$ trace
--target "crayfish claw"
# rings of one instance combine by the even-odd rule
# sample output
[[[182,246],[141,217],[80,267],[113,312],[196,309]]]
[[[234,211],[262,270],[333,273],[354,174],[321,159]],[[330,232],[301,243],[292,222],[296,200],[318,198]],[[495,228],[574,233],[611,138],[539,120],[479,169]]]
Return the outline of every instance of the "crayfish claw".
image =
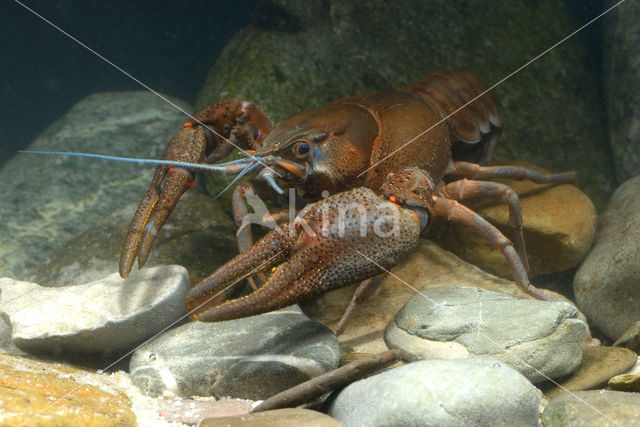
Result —
[[[121,277],[126,278],[130,272],[136,257],[138,258],[138,265],[140,269],[148,258],[151,248],[159,231],[175,207],[181,195],[193,186],[195,174],[190,170],[180,167],[162,165],[157,167],[151,184],[136,212],[130,226],[124,242],[120,260],[119,269]],[[200,129],[185,126],[170,142],[165,151],[164,159],[194,163],[201,162],[204,158],[206,143],[204,132]]]
[[[253,246],[226,264],[190,292],[187,297],[187,305],[196,312],[196,319],[203,321],[218,321],[239,318],[269,312],[317,296],[327,291],[378,275],[395,264],[416,246],[420,232],[420,223],[415,214],[396,205],[381,199],[368,189],[360,188],[341,193],[307,206],[294,221],[269,233]],[[210,301],[227,287],[260,270],[281,262],[261,288],[246,296],[216,305]]]
[[[287,225],[270,232],[257,243],[228,262],[188,292],[186,299],[187,307],[193,312],[196,319],[205,321],[222,320],[247,316],[258,313],[254,312],[258,305],[252,304],[250,299],[248,305],[246,301],[240,304],[240,309],[234,305],[229,309],[230,302],[217,306],[217,297],[231,287],[244,279],[266,270],[278,264],[288,256],[295,242],[296,236],[289,233]],[[251,294],[238,300],[245,300],[250,297],[254,299],[257,292],[264,291],[264,286]],[[220,311],[222,306],[227,306]]]

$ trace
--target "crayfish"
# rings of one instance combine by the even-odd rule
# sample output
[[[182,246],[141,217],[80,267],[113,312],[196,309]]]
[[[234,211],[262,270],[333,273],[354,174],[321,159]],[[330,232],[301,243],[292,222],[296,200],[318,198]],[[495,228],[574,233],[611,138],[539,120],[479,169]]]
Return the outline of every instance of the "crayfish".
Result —
[[[190,164],[208,164],[216,172],[238,176],[255,175],[253,180],[236,185],[232,199],[234,218],[239,228],[238,242],[241,253],[188,292],[187,303],[200,321],[215,321],[243,317],[274,310],[358,281],[363,281],[337,329],[341,329],[357,301],[379,282],[379,277],[416,247],[421,232],[433,216],[464,223],[480,232],[507,258],[517,285],[532,296],[547,299],[529,281],[519,198],[508,186],[489,180],[498,178],[525,179],[540,183],[577,183],[574,172],[547,175],[519,166],[487,166],[503,124],[495,101],[477,76],[466,69],[435,72],[401,90],[348,97],[291,117],[274,127],[271,121],[255,104],[235,98],[198,112],[169,143],[163,156],[169,163],[157,167],[153,181],[135,215],[127,234],[120,262],[120,275],[127,277],[137,256],[142,268],[158,232],[184,192],[192,187],[196,171]],[[247,227],[247,197],[283,195],[283,186],[295,188],[295,197],[309,203],[299,213],[252,245],[251,227]],[[471,197],[490,197],[508,202],[514,241],[460,202]],[[240,280],[277,267],[254,293],[216,305],[209,301],[213,294]],[[216,163],[238,149],[245,157],[238,160]]]

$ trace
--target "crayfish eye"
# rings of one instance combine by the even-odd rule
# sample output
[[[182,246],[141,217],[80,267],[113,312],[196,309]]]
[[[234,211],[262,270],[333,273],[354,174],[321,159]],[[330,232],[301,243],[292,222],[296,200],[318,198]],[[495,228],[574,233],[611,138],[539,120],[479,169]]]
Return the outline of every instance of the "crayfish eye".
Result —
[[[310,147],[308,143],[304,142],[298,142],[293,145],[292,149],[295,155],[300,158],[306,157],[306,156],[310,151]]]

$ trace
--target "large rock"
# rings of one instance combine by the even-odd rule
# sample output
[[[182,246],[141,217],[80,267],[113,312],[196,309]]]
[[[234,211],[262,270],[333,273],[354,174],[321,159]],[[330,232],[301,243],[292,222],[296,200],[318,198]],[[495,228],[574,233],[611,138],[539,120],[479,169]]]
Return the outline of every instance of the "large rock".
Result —
[[[146,394],[157,396],[166,390],[185,397],[194,395],[224,397],[228,396],[257,400],[262,400],[300,383],[337,367],[340,357],[337,339],[329,329],[303,315],[296,306],[285,309],[242,319],[214,323],[192,322],[170,330],[141,346],[132,356],[130,367],[133,382]]]
[[[568,184],[560,185],[538,184],[528,181],[505,180],[498,180],[510,186],[519,196],[522,213],[524,238],[530,267],[529,273],[530,277],[567,270],[575,266],[584,258],[592,243],[595,234],[598,217],[593,203],[578,187]],[[438,242],[467,261],[501,277],[512,278],[512,273],[504,256],[483,236],[475,229],[465,225],[453,223],[445,223],[431,231]],[[497,227],[513,241],[514,237],[509,221],[509,209],[506,203],[485,198],[469,205],[472,209]],[[546,173],[544,169],[525,164],[524,166]]]
[[[569,374],[579,367],[587,329],[585,324],[577,318],[577,310],[568,303],[520,299],[504,294],[477,288],[463,288],[444,286],[425,290],[408,301],[385,330],[385,340],[390,348],[399,348],[405,351],[405,360],[415,360],[437,358],[463,358],[473,356],[490,357],[498,359],[514,368],[534,383]]]
[[[353,383],[338,393],[331,405],[328,413],[346,426],[455,425],[507,425],[536,426],[538,417],[538,395],[534,386],[516,371],[499,361],[488,359],[466,359],[462,360],[430,360],[411,363]]]
[[[43,260],[58,247],[73,238],[80,232],[102,222],[104,218],[117,208],[141,199],[151,180],[154,168],[95,160],[62,157],[19,154],[6,162],[0,170],[0,192],[2,199],[0,206],[0,233],[3,237],[0,243],[0,275],[22,280],[29,279],[34,270],[40,267]],[[167,142],[179,129],[185,115],[153,94],[146,92],[96,93],[80,101],[28,146],[28,150],[79,151],[133,157],[160,157]],[[175,98],[170,100],[189,112],[192,108]]]
[[[577,28],[584,23],[572,13],[566,3],[549,0],[537,2],[514,2],[507,0],[469,4],[443,0],[429,1],[414,0],[403,2],[402,7],[382,0],[364,2],[353,0],[273,0],[265,3],[264,17],[235,35],[209,73],[209,77],[196,102],[196,110],[229,97],[239,97],[255,101],[276,121],[344,96],[402,87],[432,71],[448,68],[468,68],[474,70],[489,86],[498,82],[541,52],[566,36],[569,28]],[[613,177],[600,90],[583,90],[599,87],[600,77],[592,72],[598,65],[589,54],[589,40],[582,31],[559,48],[542,57],[494,89],[505,123],[503,137],[496,151],[496,160],[521,160],[540,165],[552,171],[577,170],[582,187],[600,209],[604,206],[607,196],[613,187]]]
[[[616,190],[600,220],[594,244],[576,274],[574,281],[574,291],[577,304],[592,324],[613,340],[621,336],[631,324],[640,319],[640,255],[640,177],[636,177],[624,183]]]
[[[166,223],[158,233],[150,255],[144,268],[160,265],[179,264],[186,268],[193,283],[209,275],[231,258],[237,253],[235,227],[228,213],[222,209],[222,205],[206,195],[192,190],[183,195]],[[106,216],[103,221],[78,234],[51,253],[33,273],[30,280],[52,286],[60,286],[94,281],[118,271],[118,265],[123,239],[139,202],[134,202]],[[137,271],[137,265],[133,265],[133,271]]]
[[[604,39],[602,50],[604,57],[603,66],[610,142],[612,149],[616,176],[619,183],[638,175],[640,168],[640,28],[636,24],[640,19],[640,3],[633,2],[625,2],[605,16],[603,21]],[[618,1],[608,0],[607,7],[613,6]]]
[[[339,337],[342,353],[377,353],[388,350],[383,339],[384,329],[404,304],[418,292],[440,286],[478,287],[522,298],[532,298],[517,287],[514,282],[494,276],[464,261],[430,241],[421,238],[416,250],[396,265],[374,293],[358,305],[346,326],[344,333]],[[304,307],[311,316],[330,326],[334,326],[341,318],[354,292],[357,284],[326,293],[319,304],[310,304]],[[563,300],[559,294],[548,292],[553,299]]]
[[[166,266],[146,269],[132,274],[129,280],[122,279],[117,273],[95,282],[65,287],[44,287],[35,283],[18,281],[6,278],[0,279],[0,314],[8,319],[11,325],[11,335],[14,345],[25,351],[55,355],[62,353],[99,353],[107,355],[128,350],[162,329],[174,323],[186,314],[185,297],[190,286],[187,271],[181,266]]]
[[[24,358],[0,354],[0,401],[2,405],[0,413],[0,425],[5,426],[33,425],[60,426],[137,426],[136,417],[132,411],[130,399],[121,391],[109,384],[99,375],[58,363],[50,363]]]

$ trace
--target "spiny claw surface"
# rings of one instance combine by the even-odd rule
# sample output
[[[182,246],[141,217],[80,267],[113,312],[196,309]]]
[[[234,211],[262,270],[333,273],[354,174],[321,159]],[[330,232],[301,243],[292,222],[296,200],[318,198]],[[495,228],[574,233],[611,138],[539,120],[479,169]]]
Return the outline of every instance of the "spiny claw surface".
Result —
[[[120,274],[123,278],[127,278],[137,255],[139,268],[143,266],[149,256],[149,252],[157,234],[174,208],[180,197],[193,185],[194,173],[186,169],[162,165],[156,168],[155,174],[149,189],[145,195],[134,216],[124,242],[119,265]],[[164,159],[189,162],[203,162],[205,153],[206,141],[203,130],[199,128],[186,127],[172,138],[165,151]]]
[[[301,212],[297,220],[271,232],[253,246],[226,264],[199,285],[190,291],[187,297],[187,305],[194,311],[196,319],[204,321],[217,321],[244,317],[279,309],[326,292],[373,276],[393,266],[416,246],[421,228],[418,216],[413,212],[378,197],[369,189],[360,188],[335,195],[310,205]],[[245,277],[280,263],[265,284],[252,294],[214,306],[209,301],[218,293]]]

